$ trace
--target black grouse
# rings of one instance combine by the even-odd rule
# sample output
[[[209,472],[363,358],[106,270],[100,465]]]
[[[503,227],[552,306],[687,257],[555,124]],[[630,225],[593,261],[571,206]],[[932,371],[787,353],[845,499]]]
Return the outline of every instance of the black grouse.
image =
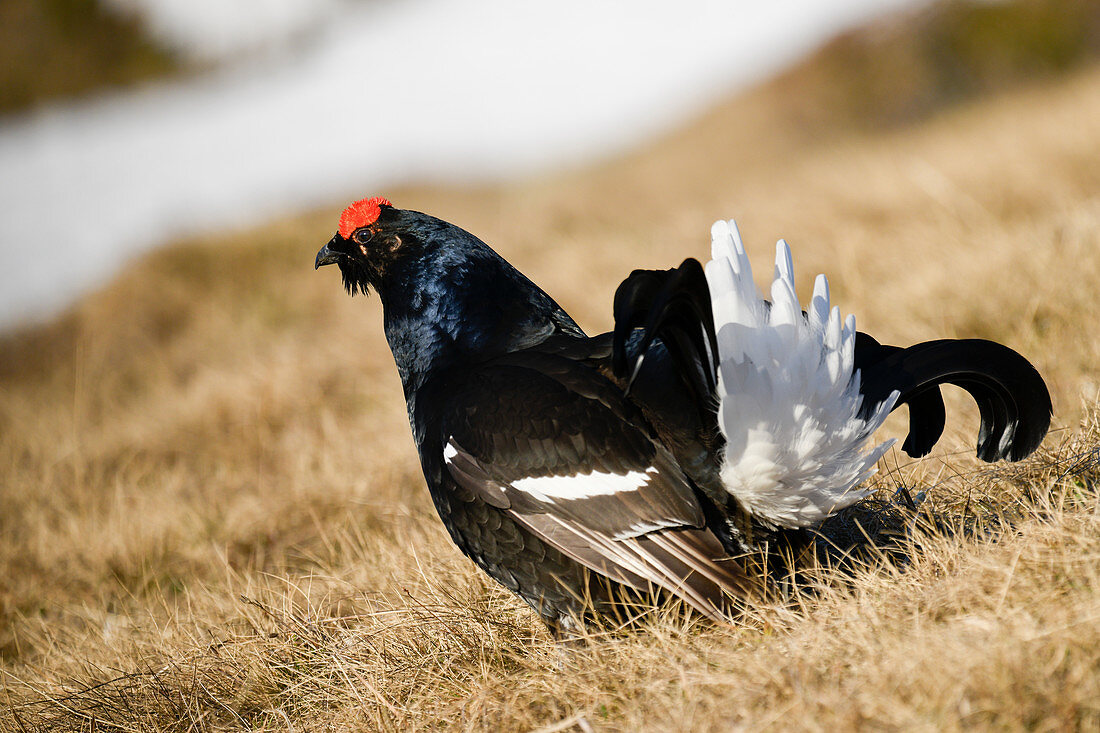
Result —
[[[383,305],[385,332],[402,380],[411,427],[433,502],[456,545],[482,569],[533,607],[556,634],[569,634],[593,616],[617,615],[631,603],[672,594],[711,619],[728,619],[734,601],[760,582],[737,559],[760,548],[760,536],[812,526],[866,495],[858,488],[893,441],[869,446],[870,436],[896,406],[907,403],[911,428],[902,448],[912,456],[926,455],[944,430],[945,410],[938,385],[952,383],[971,393],[982,415],[976,454],[985,461],[1022,459],[1037,448],[1048,430],[1052,402],[1043,380],[1030,363],[1009,348],[984,340],[937,340],[902,349],[879,344],[830,306],[826,279],[819,275],[810,305],[803,312],[795,295],[789,249],[780,241],[769,299],[759,294],[734,223],[718,221],[712,229],[712,260],[704,267],[693,258],[668,271],[635,270],[614,296],[614,331],[590,338],[553,299],[472,234],[427,214],[395,208],[383,197],[355,202],[343,212],[337,234],[316,254],[315,267],[337,263],[349,293],[377,291]]]

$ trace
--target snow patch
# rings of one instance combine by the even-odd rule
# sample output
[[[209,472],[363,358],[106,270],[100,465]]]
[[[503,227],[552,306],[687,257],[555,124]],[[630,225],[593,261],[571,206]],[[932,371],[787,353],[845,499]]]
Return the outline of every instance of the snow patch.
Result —
[[[468,182],[517,176],[614,155],[674,126],[732,90],[773,72],[840,30],[916,0],[844,0],[835,4],[804,0],[752,4],[683,0],[672,5],[654,0],[521,4],[508,0],[421,0],[359,4],[326,0],[309,6],[332,15],[302,44],[256,57],[212,76],[70,104],[0,123],[0,328],[56,312],[88,288],[104,280],[133,255],[187,234],[245,226],[319,205],[339,205],[408,181]],[[263,4],[271,16],[256,26],[259,37],[278,37],[280,28],[299,28],[305,2],[244,0],[115,0],[164,8],[165,25],[186,36],[190,23],[234,27]],[[318,232],[315,242],[302,242],[304,270],[331,232]]]

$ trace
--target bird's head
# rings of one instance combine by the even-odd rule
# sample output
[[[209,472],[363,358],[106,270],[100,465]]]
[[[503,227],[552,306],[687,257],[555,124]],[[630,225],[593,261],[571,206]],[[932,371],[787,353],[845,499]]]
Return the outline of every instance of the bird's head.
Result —
[[[341,215],[337,232],[318,253],[315,260],[315,269],[323,265],[337,264],[341,271],[345,287],[351,294],[368,292],[368,287],[378,289],[383,278],[394,263],[409,254],[408,250],[417,248],[418,243],[408,230],[402,216],[405,212],[395,208],[384,197],[373,197],[360,200],[348,206]]]
[[[345,288],[352,294],[374,290],[382,301],[386,333],[404,377],[425,364],[436,364],[460,354],[503,353],[532,345],[559,331],[583,337],[583,332],[551,298],[474,235],[455,225],[423,213],[393,207],[387,199],[375,197],[354,202],[343,211],[337,232],[317,254],[314,267],[336,263],[341,271]]]

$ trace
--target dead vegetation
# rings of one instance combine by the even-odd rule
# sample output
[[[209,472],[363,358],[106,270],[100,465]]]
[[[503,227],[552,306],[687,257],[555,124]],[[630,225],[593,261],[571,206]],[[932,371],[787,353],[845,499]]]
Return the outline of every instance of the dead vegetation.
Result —
[[[952,110],[915,126],[807,137],[773,86],[745,95],[647,151],[589,170],[506,187],[385,191],[398,205],[430,211],[478,233],[547,289],[593,333],[609,326],[612,289],[631,268],[668,266],[705,253],[712,219],[737,216],[759,272],[767,272],[772,240],[788,238],[803,288],[819,270],[829,273],[836,300],[883,342],[903,344],[944,336],[996,338],[1029,356],[1049,378],[1057,423],[1044,451],[1019,465],[984,466],[969,457],[978,415],[959,395],[950,395],[948,436],[933,456],[915,464],[898,452],[885,458],[877,501],[829,523],[805,575],[780,598],[750,603],[740,623],[720,628],[664,612],[642,634],[594,636],[585,647],[558,649],[527,608],[483,577],[451,545],[431,508],[408,433],[400,388],[381,331],[377,300],[346,299],[334,273],[311,270],[312,256],[336,223],[333,210],[245,234],[205,238],[151,254],[55,323],[0,341],[0,728],[7,730],[709,730],[962,729],[1095,730],[1100,724],[1100,410],[1097,366],[1100,362],[1100,68]]]

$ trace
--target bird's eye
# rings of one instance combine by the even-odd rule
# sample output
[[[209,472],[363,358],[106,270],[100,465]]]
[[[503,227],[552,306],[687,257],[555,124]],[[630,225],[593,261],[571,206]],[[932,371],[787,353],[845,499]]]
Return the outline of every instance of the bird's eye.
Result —
[[[366,244],[372,238],[373,234],[370,229],[364,228],[356,230],[353,234],[353,240],[359,244]]]

